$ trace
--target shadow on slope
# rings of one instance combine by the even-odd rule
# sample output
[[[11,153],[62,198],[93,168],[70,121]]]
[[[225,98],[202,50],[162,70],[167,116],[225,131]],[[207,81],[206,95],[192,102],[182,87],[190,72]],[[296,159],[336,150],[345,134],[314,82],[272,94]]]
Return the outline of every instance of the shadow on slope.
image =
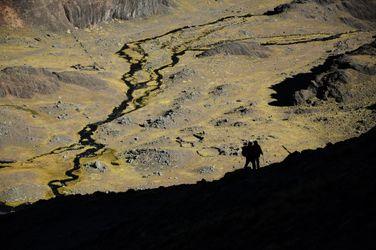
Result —
[[[209,183],[203,181],[193,185],[185,185],[141,191],[130,191],[118,194],[97,194],[84,196],[70,196],[39,202],[16,213],[0,217],[0,233],[3,244],[7,243],[9,249],[306,249],[371,249],[375,245],[376,217],[375,193],[376,187],[376,150],[375,145],[376,127],[362,136],[319,149],[293,153],[282,162],[268,166],[256,172],[243,169],[228,174],[220,180]]]

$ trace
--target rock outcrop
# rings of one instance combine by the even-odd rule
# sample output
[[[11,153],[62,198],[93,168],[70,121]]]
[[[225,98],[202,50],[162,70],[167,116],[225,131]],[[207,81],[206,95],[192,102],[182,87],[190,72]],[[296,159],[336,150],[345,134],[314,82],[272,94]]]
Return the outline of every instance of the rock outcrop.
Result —
[[[364,97],[359,95],[365,95],[364,91],[357,91],[360,82],[353,76],[359,74],[366,78],[374,81],[376,73],[376,65],[375,61],[376,49],[376,40],[371,43],[364,45],[357,49],[347,53],[329,57],[323,64],[311,69],[311,72],[299,74],[287,79],[271,88],[277,92],[271,96],[277,100],[270,104],[280,106],[287,106],[305,104],[312,104],[316,100],[324,100],[333,99],[337,102],[343,102],[356,98],[360,99]],[[376,89],[372,84],[369,88],[368,94],[376,93]]]
[[[353,27],[360,29],[376,29],[376,1],[370,0],[294,0],[289,3],[285,3],[278,6],[272,10],[265,12],[264,15],[270,16],[282,14],[294,9],[309,18],[320,18],[326,21],[335,18]],[[315,5],[305,5],[306,3]]]
[[[326,12],[328,17],[334,12],[339,16],[340,20],[349,25],[359,29],[372,29],[376,28],[376,1],[372,0],[313,0],[323,6]]]
[[[129,19],[139,17],[145,17],[165,12],[171,6],[171,0],[106,0],[102,1],[92,0],[35,0],[31,1],[25,0],[5,0],[0,3],[0,25],[8,25],[16,27],[22,26],[29,24],[39,27],[44,27],[48,29],[59,30],[77,27],[82,28],[97,24],[101,22],[108,21],[115,19]]]
[[[376,6],[376,2],[373,0],[313,0],[316,2],[322,5],[331,7],[332,8],[336,8],[341,11],[348,12],[352,17],[370,21],[376,21],[376,11],[375,13]]]
[[[300,104],[308,102],[314,97],[322,100],[326,100],[330,98],[334,98],[336,102],[343,102],[354,97],[354,86],[351,86],[352,81],[349,69],[351,69],[363,74],[372,76],[376,74],[376,67],[374,51],[376,47],[376,40],[372,43],[364,46],[352,52],[340,56],[331,61],[329,68],[316,76],[315,80],[311,81],[306,89],[296,91],[294,95],[295,103]],[[362,57],[353,57],[357,55],[362,55]],[[371,60],[364,60],[368,58]]]

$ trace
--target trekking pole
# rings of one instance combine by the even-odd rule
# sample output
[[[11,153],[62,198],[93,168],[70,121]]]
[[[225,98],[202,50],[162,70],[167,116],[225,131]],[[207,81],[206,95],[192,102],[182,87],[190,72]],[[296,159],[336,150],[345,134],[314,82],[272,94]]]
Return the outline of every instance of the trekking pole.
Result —
[[[282,144],[282,148],[286,150],[290,155],[292,153],[283,145]]]

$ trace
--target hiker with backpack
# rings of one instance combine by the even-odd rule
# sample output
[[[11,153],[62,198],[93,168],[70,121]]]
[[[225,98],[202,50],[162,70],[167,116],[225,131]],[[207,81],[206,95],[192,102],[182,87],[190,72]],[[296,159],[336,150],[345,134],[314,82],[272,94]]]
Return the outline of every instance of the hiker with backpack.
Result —
[[[253,141],[249,141],[244,143],[242,149],[242,155],[246,158],[246,162],[244,168],[247,168],[250,162],[252,163],[252,169],[255,170],[259,169],[260,167],[260,156],[263,155],[263,152],[260,146],[257,141],[251,142]]]
[[[244,143],[242,149],[242,157],[243,155],[246,159],[245,165],[244,168],[247,168],[249,164],[250,163],[252,158],[251,155],[251,150],[253,146],[253,145],[252,141],[247,141],[245,142]]]

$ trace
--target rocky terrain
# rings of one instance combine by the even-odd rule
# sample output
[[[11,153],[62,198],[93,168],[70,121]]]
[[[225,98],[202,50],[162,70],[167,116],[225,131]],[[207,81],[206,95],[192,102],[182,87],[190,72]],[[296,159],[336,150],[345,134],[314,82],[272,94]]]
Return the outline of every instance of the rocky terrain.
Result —
[[[376,228],[375,208],[376,149],[375,145],[376,129],[374,128],[364,135],[319,149],[293,153],[280,163],[273,164],[253,172],[248,169],[242,169],[225,175],[222,179],[212,182],[201,181],[196,184],[140,191],[129,190],[127,193],[115,194],[96,193],[92,195],[80,195],[60,197],[47,201],[40,201],[32,205],[20,207],[17,212],[0,216],[0,239],[7,243],[7,249],[178,249],[366,249],[373,249],[375,244],[374,232]]]
[[[368,85],[368,82],[375,82],[376,66],[374,62],[376,53],[376,39],[372,43],[363,45],[356,50],[330,57],[321,65],[315,67],[308,73],[302,73],[294,76],[272,87],[277,92],[273,97],[278,99],[271,104],[284,105],[315,104],[315,99],[325,100],[332,98],[338,103],[349,102],[354,102],[355,98],[357,103],[362,99],[373,99],[376,95],[373,89],[370,92],[358,91],[367,87],[362,84]]]
[[[3,24],[15,27],[21,27],[31,25],[54,30],[78,28],[83,28],[94,25],[114,19],[130,19],[138,17],[145,17],[166,12],[171,4],[169,0],[107,0],[103,1],[91,0],[44,0],[32,1],[4,0],[0,5],[0,25]]]
[[[244,162],[239,150],[244,140],[258,140],[264,151],[263,166],[283,160],[290,152],[316,148],[361,135],[375,126],[376,81],[375,68],[375,2],[371,0],[289,0],[225,0],[221,1],[209,0],[145,0],[67,1],[37,0],[33,1],[4,0],[0,4],[0,201],[8,207],[71,194],[89,194],[97,191],[120,192],[130,189],[142,190],[162,186],[195,183],[203,178],[209,181],[221,178],[227,173],[242,167]]]

